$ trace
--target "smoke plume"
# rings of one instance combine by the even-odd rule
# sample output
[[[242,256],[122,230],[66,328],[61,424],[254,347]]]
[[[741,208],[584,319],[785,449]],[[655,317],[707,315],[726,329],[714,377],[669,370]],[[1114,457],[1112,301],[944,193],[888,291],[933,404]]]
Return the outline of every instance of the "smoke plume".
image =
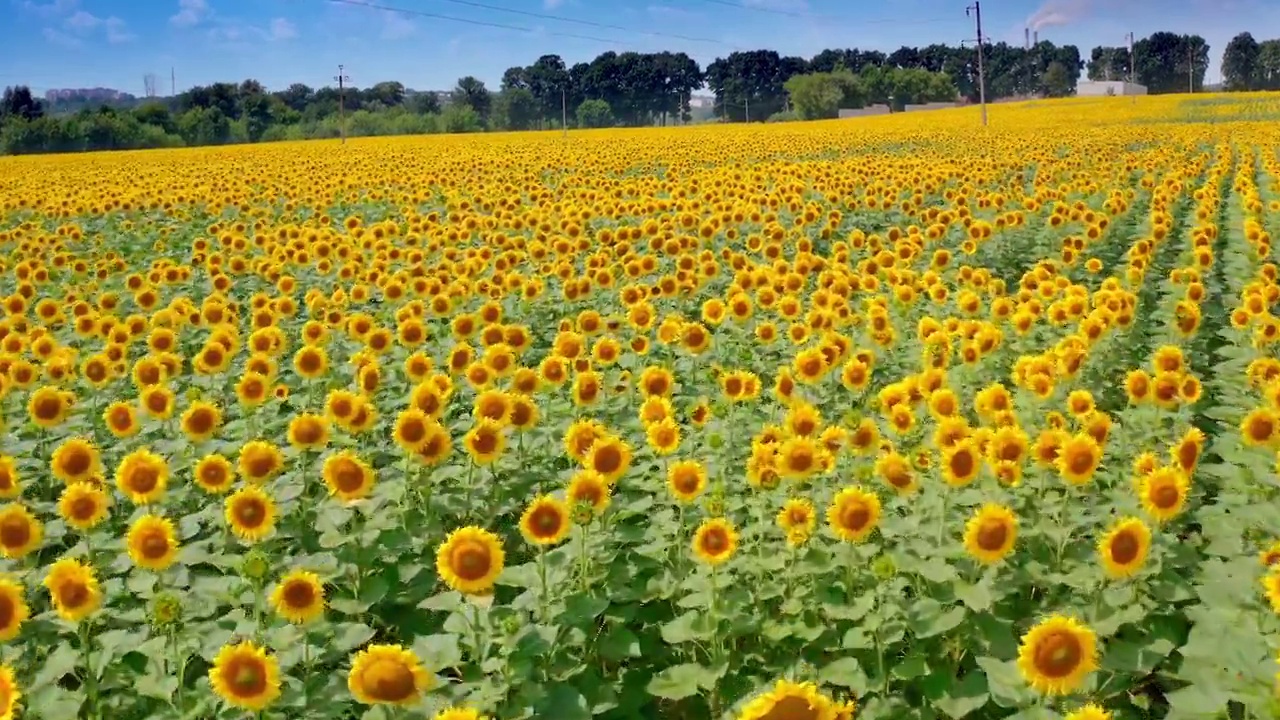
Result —
[[[1040,8],[1027,19],[1026,26],[1035,31],[1048,27],[1067,25],[1080,19],[1086,15],[1090,9],[1091,0],[1048,0]]]

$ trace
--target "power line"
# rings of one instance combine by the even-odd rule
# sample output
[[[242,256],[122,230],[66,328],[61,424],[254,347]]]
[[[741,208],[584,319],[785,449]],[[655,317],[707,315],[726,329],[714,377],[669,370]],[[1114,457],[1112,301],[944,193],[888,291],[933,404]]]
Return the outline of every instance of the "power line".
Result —
[[[864,19],[860,17],[813,13],[802,11],[758,5],[734,0],[698,0],[696,1],[742,10],[803,19],[820,20],[843,20],[861,25],[879,25],[883,24],[906,25],[911,25],[954,22],[953,18],[942,17],[920,18],[880,18]]]

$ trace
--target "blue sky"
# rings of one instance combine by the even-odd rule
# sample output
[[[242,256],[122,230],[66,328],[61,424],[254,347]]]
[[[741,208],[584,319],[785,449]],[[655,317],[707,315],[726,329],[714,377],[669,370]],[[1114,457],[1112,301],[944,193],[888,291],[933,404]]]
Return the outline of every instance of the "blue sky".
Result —
[[[161,94],[167,94],[172,67],[179,87],[252,77],[274,90],[298,81],[314,86],[330,84],[340,62],[358,87],[393,78],[415,89],[449,89],[460,75],[473,74],[495,87],[506,67],[530,63],[543,53],[558,53],[569,63],[589,60],[604,50],[683,51],[705,64],[736,49],[770,48],[807,57],[828,46],[892,50],[903,44],[956,43],[975,34],[962,9],[968,0],[525,0],[347,0],[518,28],[502,28],[324,0],[0,0],[0,19],[7,39],[0,51],[0,85],[26,83],[37,91],[66,87],[110,87],[141,95],[147,73],[158,75]],[[1211,44],[1210,82],[1217,79],[1221,50],[1234,34],[1248,28],[1259,40],[1280,36],[1280,0],[987,0],[983,7],[984,28],[993,39],[1021,43],[1027,22],[1038,19],[1042,39],[1079,45],[1086,56],[1095,44],[1122,45],[1129,30],[1141,37],[1157,30],[1201,33]],[[478,7],[467,2],[613,26],[605,28]]]

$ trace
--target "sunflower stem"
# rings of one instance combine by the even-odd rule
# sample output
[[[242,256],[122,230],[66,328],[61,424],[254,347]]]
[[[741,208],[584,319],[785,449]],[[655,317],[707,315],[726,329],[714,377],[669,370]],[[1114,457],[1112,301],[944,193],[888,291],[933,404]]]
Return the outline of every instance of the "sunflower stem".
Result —
[[[184,684],[185,668],[185,660],[181,655],[176,630],[172,625],[169,629],[169,640],[174,657],[177,674],[177,686],[176,691],[177,697],[176,701],[179,714],[184,714],[185,710]]]
[[[303,656],[303,667],[302,704],[303,714],[305,715],[309,705],[309,685],[312,669],[312,663],[310,652],[309,637],[310,633],[304,629],[303,634],[303,646],[302,650]]]
[[[92,665],[92,621],[87,618],[81,623],[81,644],[84,658],[86,694],[90,711],[90,717],[97,717],[98,700],[97,695],[97,678]]]
[[[951,494],[945,487],[942,491],[942,501],[937,528],[936,543],[941,548],[946,532],[947,516],[950,508]]]
[[[718,630],[718,615],[717,611],[718,599],[718,571],[717,566],[712,565],[710,579],[709,619],[713,635],[713,643],[712,647],[713,657],[713,662],[718,663],[722,655],[721,639]]]
[[[465,519],[469,524],[472,514],[472,502],[474,486],[473,477],[475,466],[474,461],[469,462],[465,481],[466,487],[464,514]]]
[[[540,596],[540,619],[544,622],[548,621],[549,595],[549,591],[547,578],[546,559],[547,550],[545,545],[539,545],[538,570],[541,589]]]
[[[474,645],[475,659],[478,665],[482,666],[485,660],[485,656],[480,617],[480,608],[478,604],[472,603],[472,615],[471,624],[474,637],[473,641]]]
[[[581,589],[585,593],[589,590],[588,569],[587,542],[587,537],[589,533],[590,523],[582,525],[582,533],[579,536],[579,570]]]

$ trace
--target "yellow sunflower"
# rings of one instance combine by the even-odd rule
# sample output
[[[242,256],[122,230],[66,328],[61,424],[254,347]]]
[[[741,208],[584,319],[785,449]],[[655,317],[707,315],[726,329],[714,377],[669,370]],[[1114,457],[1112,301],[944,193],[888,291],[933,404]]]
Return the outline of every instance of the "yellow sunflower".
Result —
[[[975,443],[969,438],[956,443],[942,452],[942,469],[945,482],[952,487],[962,487],[970,484],[976,479],[981,469],[981,456]]]
[[[126,544],[130,558],[137,567],[155,571],[165,570],[175,561],[178,551],[178,543],[174,526],[171,520],[151,514],[140,516],[130,527],[126,536]]]
[[[29,607],[25,600],[25,590],[21,583],[8,576],[0,576],[0,642],[9,642],[18,636],[22,625],[30,616]],[[4,718],[3,711],[3,703],[0,703],[0,718]]]
[[[619,437],[612,435],[606,435],[595,440],[592,444],[584,463],[585,467],[598,473],[610,484],[616,483],[629,469],[632,461],[632,452],[630,446]]]
[[[55,477],[69,484],[89,481],[101,468],[99,451],[90,441],[76,436],[62,442],[55,450],[51,459],[51,469]]]
[[[779,720],[783,718],[801,720],[837,720],[839,711],[832,699],[820,692],[812,682],[799,683],[787,680],[778,680],[773,688],[756,696],[745,705],[738,715],[737,720]]]
[[[522,515],[520,521],[520,530],[528,543],[541,546],[554,545],[562,541],[567,535],[571,527],[570,508],[562,501],[550,496],[541,496],[532,501]]]
[[[465,435],[463,441],[464,446],[472,461],[479,465],[486,465],[495,462],[502,454],[505,448],[506,440],[500,425],[486,418],[480,418],[475,424]]]
[[[290,420],[287,433],[288,441],[292,447],[298,450],[321,450],[328,444],[330,433],[329,422],[323,415],[312,413],[301,413]]]
[[[417,702],[434,684],[433,678],[422,665],[418,657],[410,650],[398,645],[372,644],[354,656],[348,679],[348,689],[358,702],[368,705],[409,705]]]
[[[1095,704],[1089,703],[1067,714],[1064,720],[1112,720],[1112,714]]]
[[[695,460],[681,460],[670,464],[667,473],[667,485],[670,492],[677,501],[684,504],[691,503],[704,491],[707,481],[707,472],[701,463]]]
[[[103,413],[103,420],[112,435],[121,439],[133,436],[139,431],[140,427],[134,405],[121,401],[116,401],[107,406]]]
[[[646,429],[646,437],[649,445],[657,455],[669,455],[677,450],[681,439],[680,428],[673,418],[667,417],[660,421],[650,424]]]
[[[264,483],[279,474],[284,469],[284,457],[280,449],[270,442],[262,440],[253,440],[243,445],[240,449],[237,460],[239,474],[249,483],[258,484]]]
[[[439,547],[436,560],[437,572],[453,590],[470,595],[486,595],[491,593],[494,582],[503,569],[505,557],[500,538],[487,530],[469,525],[453,531]]]
[[[107,518],[110,502],[109,496],[103,489],[91,483],[76,483],[66,487],[59,498],[58,507],[59,514],[68,525],[83,532],[95,527]]]
[[[1185,506],[1191,482],[1186,474],[1179,467],[1159,467],[1139,479],[1139,498],[1145,511],[1160,523],[1169,521],[1181,513]]]
[[[12,499],[18,497],[22,491],[22,483],[13,457],[5,455],[0,455],[0,499]]]
[[[209,671],[209,680],[214,693],[230,706],[251,712],[262,711],[273,703],[280,695],[281,678],[278,660],[264,649],[250,642],[243,642],[236,645],[224,645],[217,654]]]
[[[723,518],[714,518],[705,521],[696,529],[692,543],[694,555],[703,562],[712,566],[717,566],[729,560],[736,551],[738,544],[738,533],[732,524]]]
[[[18,702],[22,696],[18,686],[14,670],[7,665],[0,665],[0,720],[11,720],[18,708]]]
[[[270,599],[271,605],[279,616],[292,623],[301,624],[310,622],[322,616],[325,609],[325,597],[323,584],[315,573],[298,569],[290,572],[281,578],[271,594]]]
[[[49,592],[54,607],[60,617],[70,622],[78,622],[97,610],[101,603],[102,597],[99,582],[92,567],[72,558],[64,558],[54,563],[44,581],[44,585]]]
[[[1059,615],[1054,615],[1040,622],[1023,635],[1019,649],[1018,666],[1023,677],[1032,688],[1046,695],[1063,695],[1072,693],[1080,688],[1086,676],[1098,668],[1097,640],[1094,632],[1076,619]]]
[[[1056,464],[1060,476],[1070,485],[1083,485],[1091,480],[1102,459],[1102,450],[1095,438],[1087,433],[1078,433],[1065,439],[1058,449]]]
[[[489,717],[474,709],[452,707],[444,710],[433,716],[432,720],[489,720]]]
[[[235,480],[235,471],[230,461],[220,454],[207,454],[196,463],[193,473],[196,484],[207,493],[213,495],[224,494],[230,490]]]
[[[792,498],[787,501],[776,517],[777,524],[783,530],[789,545],[794,546],[800,545],[807,541],[812,534],[816,526],[816,511],[813,505],[809,500],[801,498]]]
[[[224,513],[225,520],[235,534],[242,539],[249,542],[258,542],[271,533],[274,528],[276,516],[276,508],[273,499],[263,490],[257,486],[249,485],[238,490],[226,499]]]
[[[1097,547],[1099,559],[1108,576],[1117,579],[1128,577],[1138,572],[1147,557],[1151,544],[1152,532],[1142,520],[1130,517],[1121,519],[1099,540]]]
[[[992,564],[1000,561],[1014,549],[1018,531],[1018,518],[1008,507],[994,504],[987,504],[982,507],[967,521],[964,536],[964,543],[966,551],[982,564]]]
[[[136,504],[144,505],[156,502],[163,496],[166,490],[169,476],[169,468],[163,457],[145,448],[141,448],[130,453],[121,460],[115,473],[115,483],[120,492]]]
[[[181,418],[181,426],[184,433],[192,442],[202,442],[211,438],[217,431],[222,421],[221,411],[216,405],[203,401],[196,401],[184,412]]]
[[[370,465],[349,450],[344,450],[326,457],[323,465],[322,474],[331,494],[346,503],[367,497],[372,490],[375,480],[375,471]]]
[[[577,472],[571,477],[566,490],[566,496],[569,503],[574,506],[581,504],[587,504],[595,514],[601,513],[610,504],[612,485],[601,475],[593,470],[585,469]]]
[[[43,537],[43,527],[39,520],[22,504],[10,504],[0,509],[0,554],[9,559],[20,559],[40,547]]]
[[[842,540],[849,542],[862,542],[874,531],[878,524],[881,514],[881,503],[878,496],[859,487],[848,487],[836,494],[827,510],[827,522],[834,533]]]

